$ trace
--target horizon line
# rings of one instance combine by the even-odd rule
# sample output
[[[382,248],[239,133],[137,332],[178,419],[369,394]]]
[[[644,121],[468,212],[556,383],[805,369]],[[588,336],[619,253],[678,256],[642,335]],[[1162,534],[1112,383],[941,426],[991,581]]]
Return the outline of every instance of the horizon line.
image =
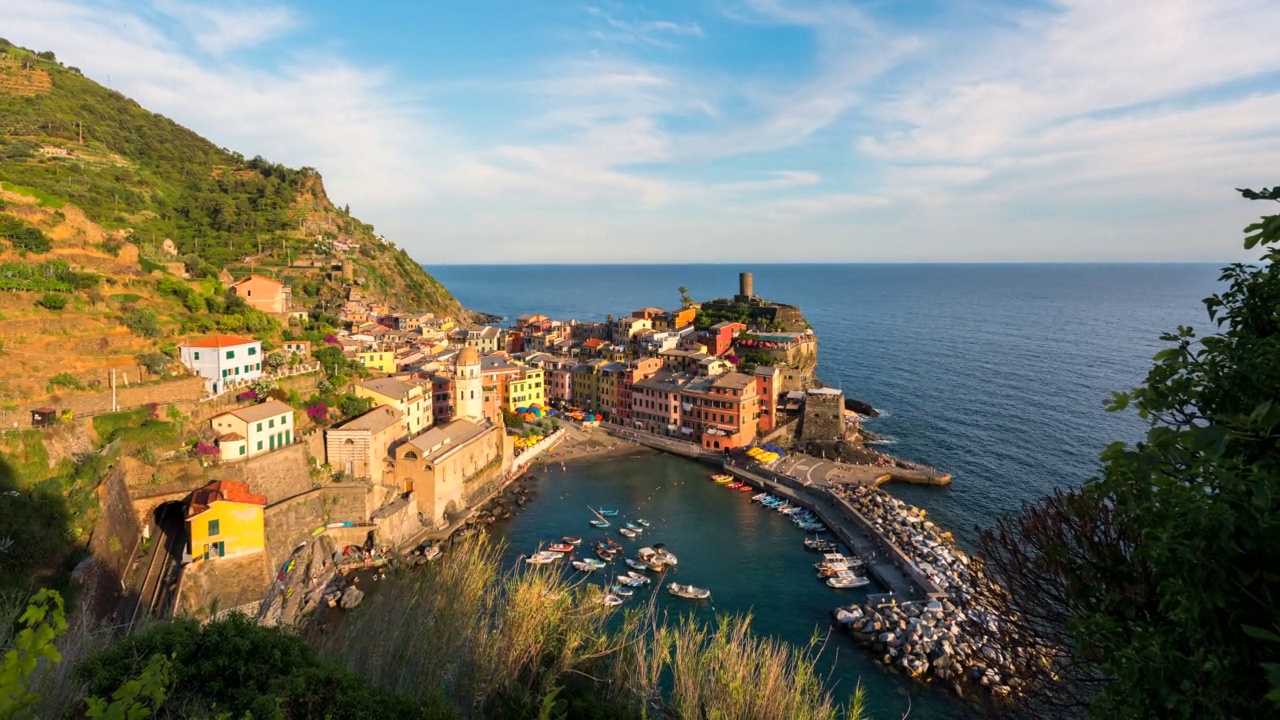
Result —
[[[599,267],[642,266],[646,267],[687,266],[810,266],[966,266],[998,265],[1003,266],[1042,266],[1047,265],[1074,266],[1177,265],[1209,265],[1220,266],[1236,264],[1243,261],[1219,260],[1140,260],[1110,261],[1101,260],[1097,261],[802,261],[741,261],[719,262],[638,262],[620,261],[584,262],[497,262],[489,263],[419,262],[424,267],[559,267],[566,266]]]

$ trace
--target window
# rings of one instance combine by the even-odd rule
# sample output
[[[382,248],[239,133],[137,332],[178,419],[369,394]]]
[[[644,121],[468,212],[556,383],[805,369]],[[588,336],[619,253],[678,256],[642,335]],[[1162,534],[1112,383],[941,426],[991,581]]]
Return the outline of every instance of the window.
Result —
[[[257,441],[256,449],[260,452],[263,448],[263,443],[261,440]]]
[[[207,535],[211,537],[216,536],[220,534],[220,520],[209,520],[208,523],[208,528]]]
[[[260,432],[263,430],[263,426],[261,422],[256,423],[256,431]]]
[[[229,370],[225,369],[224,368],[221,372],[223,378],[227,377],[229,373]]]
[[[246,453],[246,449],[245,445],[241,444],[239,448],[239,454],[241,455],[245,455]]]
[[[247,353],[250,357],[257,354],[257,348],[255,347],[249,347]]]
[[[238,376],[239,375],[241,374],[239,366],[235,368],[235,372],[234,374]]]
[[[198,351],[193,352],[193,358],[196,362],[200,360],[200,355]]]
[[[269,419],[268,423],[268,427],[272,429],[275,425],[275,421],[273,417],[272,419]]]
[[[290,417],[289,415],[285,415],[281,417],[281,425],[285,427],[288,423]]]
[[[227,351],[226,352],[226,359],[232,359],[236,356],[234,350],[229,350]]]

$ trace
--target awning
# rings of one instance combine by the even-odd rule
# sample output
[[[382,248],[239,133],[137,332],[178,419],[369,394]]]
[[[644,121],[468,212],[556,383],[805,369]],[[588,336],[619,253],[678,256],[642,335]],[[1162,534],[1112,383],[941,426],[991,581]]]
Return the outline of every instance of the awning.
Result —
[[[684,427],[686,428],[681,428],[681,431],[683,434],[690,435],[694,432],[691,428]]]

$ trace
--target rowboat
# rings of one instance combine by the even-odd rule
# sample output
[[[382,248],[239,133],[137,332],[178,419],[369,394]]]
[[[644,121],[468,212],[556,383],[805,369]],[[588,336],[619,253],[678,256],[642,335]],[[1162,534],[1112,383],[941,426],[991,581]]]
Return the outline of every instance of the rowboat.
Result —
[[[624,527],[635,532],[642,532],[643,528],[635,524],[630,522],[624,523]]]
[[[606,605],[611,607],[621,605],[624,603],[623,599],[614,594],[608,594],[603,597],[602,602]]]
[[[743,483],[738,489],[738,491],[743,492],[751,492],[755,489],[750,485]]]
[[[611,593],[615,594],[622,597],[629,597],[633,595],[633,591],[628,587],[621,585],[615,585],[610,588]]]
[[[600,569],[606,567],[607,564],[601,560],[594,558],[586,558],[581,562],[584,562],[596,569]]]
[[[680,597],[690,599],[708,599],[711,594],[709,590],[700,588],[690,585],[683,585],[675,583],[669,583],[667,587],[670,594]]]
[[[742,487],[743,483],[737,481],[733,481],[726,484],[725,486],[727,489],[736,490]]]
[[[568,536],[562,536],[562,542],[573,546],[577,546],[581,544],[582,540],[580,537]]]
[[[584,560],[576,560],[570,564],[577,570],[581,572],[591,572],[597,569],[595,565]]]
[[[647,528],[651,526],[650,522],[640,517],[637,521],[643,527]]]
[[[595,552],[599,558],[607,562],[611,562],[615,556],[615,551],[602,547],[598,547]]]
[[[589,524],[595,527],[600,528],[608,527],[610,524],[609,522],[601,519],[594,519],[589,521]]]
[[[648,565],[638,560],[630,558],[626,558],[625,562],[627,566],[632,568],[635,570],[644,570],[648,569]]]
[[[548,564],[560,559],[562,556],[560,553],[548,551],[540,551],[524,559],[527,564],[540,565]]]
[[[562,553],[571,553],[574,549],[573,545],[565,543],[550,544],[547,549],[550,551]]]
[[[617,530],[620,534],[629,539],[634,539],[637,533],[636,532],[625,527],[622,527]]]
[[[630,579],[634,585],[644,585],[651,582],[650,578],[634,571],[628,571],[625,576]]]
[[[618,515],[619,511],[615,509],[599,509],[599,514],[606,517],[613,517]]]

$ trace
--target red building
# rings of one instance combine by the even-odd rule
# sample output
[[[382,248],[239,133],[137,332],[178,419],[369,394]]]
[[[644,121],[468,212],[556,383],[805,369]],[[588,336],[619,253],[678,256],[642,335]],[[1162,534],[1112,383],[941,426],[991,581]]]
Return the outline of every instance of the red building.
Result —
[[[776,366],[759,366],[752,372],[756,382],[756,388],[759,401],[759,413],[758,432],[765,435],[777,427],[777,415],[779,394],[781,389],[781,372]]]
[[[718,356],[722,355],[730,349],[736,336],[748,328],[742,323],[725,321],[714,325],[700,335],[700,340],[707,348],[709,354]]]

